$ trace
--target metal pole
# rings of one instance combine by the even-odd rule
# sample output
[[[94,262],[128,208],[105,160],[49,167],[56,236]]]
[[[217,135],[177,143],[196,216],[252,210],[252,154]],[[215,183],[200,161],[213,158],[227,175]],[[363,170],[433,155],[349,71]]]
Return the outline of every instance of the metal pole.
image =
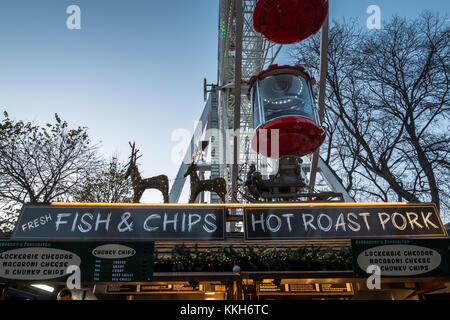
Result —
[[[234,108],[234,149],[233,160],[232,181],[233,201],[237,203],[237,187],[238,173],[239,151],[239,140],[240,124],[241,102],[241,94],[242,72],[242,48],[243,26],[243,15],[242,0],[235,0],[236,20],[236,35],[235,68],[235,78],[234,91],[235,95]]]
[[[319,87],[318,106],[318,110],[319,124],[321,124],[323,120],[324,116],[324,108],[326,89],[326,82],[328,62],[328,41],[329,19],[329,12],[326,18],[322,27],[321,35],[320,68],[320,80]],[[312,159],[310,177],[310,181],[309,188],[311,192],[313,191],[315,186],[317,169],[318,165],[319,153],[320,147],[313,154]]]
[[[191,139],[190,145],[186,152],[183,160],[178,171],[176,178],[174,182],[170,191],[169,197],[170,203],[178,203],[181,194],[186,180],[184,176],[190,164],[192,155],[194,154],[196,144],[198,143],[198,137],[205,129],[207,121],[207,118],[210,112],[212,103],[212,96],[216,94],[215,92],[211,92],[203,110],[199,122],[198,122]]]

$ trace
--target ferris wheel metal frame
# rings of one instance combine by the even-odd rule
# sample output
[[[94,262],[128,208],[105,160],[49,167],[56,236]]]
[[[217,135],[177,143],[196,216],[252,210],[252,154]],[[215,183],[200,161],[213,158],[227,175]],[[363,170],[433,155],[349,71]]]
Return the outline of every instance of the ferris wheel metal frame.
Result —
[[[249,202],[243,195],[242,190],[250,162],[254,163],[263,174],[270,172],[275,161],[262,156],[253,151],[250,144],[253,127],[252,107],[246,95],[248,89],[247,82],[251,77],[274,63],[283,46],[270,42],[255,31],[252,19],[257,0],[219,0],[218,47],[218,71],[216,84],[207,84],[205,79],[204,87],[206,102],[201,116],[175,180],[170,191],[170,203],[178,203],[185,184],[183,176],[193,155],[197,152],[201,141],[208,140],[209,161],[198,164],[201,174],[208,172],[211,178],[224,177],[228,182],[228,202]],[[344,202],[355,202],[342,184],[340,179],[321,157],[318,149],[301,166],[302,172],[309,186],[309,191],[315,191],[341,194]],[[328,14],[321,28],[320,77],[317,113],[321,124],[324,114],[325,88],[327,69],[328,35],[329,20]],[[222,134],[228,130],[233,130],[232,144],[228,143]],[[209,203],[219,202],[220,198],[212,192]],[[206,197],[201,196],[197,201],[204,202]],[[224,160],[233,158],[231,164]]]

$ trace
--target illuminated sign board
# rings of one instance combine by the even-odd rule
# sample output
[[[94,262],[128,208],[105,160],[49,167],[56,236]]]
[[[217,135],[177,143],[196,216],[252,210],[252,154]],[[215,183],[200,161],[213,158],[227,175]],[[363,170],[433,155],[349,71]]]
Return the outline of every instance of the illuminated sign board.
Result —
[[[443,225],[435,206],[430,204],[365,205],[361,204],[323,205],[318,204],[309,206],[275,206],[248,207],[244,208],[245,236],[246,240],[286,240],[309,239],[347,239],[370,238],[400,238],[421,237],[438,238],[447,237],[447,233]]]
[[[405,204],[401,203],[385,204],[328,203],[256,204],[231,204],[211,205],[189,204],[185,205],[169,204],[156,205],[124,204],[74,204],[24,205],[12,238],[14,240],[69,240],[86,241],[110,239],[115,240],[147,240],[151,241],[178,240],[225,240],[225,213],[228,208],[244,207],[244,235],[246,240],[290,240],[313,239],[352,239],[375,238],[444,238],[449,237],[434,204]]]
[[[85,241],[110,239],[121,240],[170,240],[174,239],[199,240],[224,240],[224,208],[211,206],[191,206],[123,205],[24,205],[12,237],[13,240],[70,240]]]

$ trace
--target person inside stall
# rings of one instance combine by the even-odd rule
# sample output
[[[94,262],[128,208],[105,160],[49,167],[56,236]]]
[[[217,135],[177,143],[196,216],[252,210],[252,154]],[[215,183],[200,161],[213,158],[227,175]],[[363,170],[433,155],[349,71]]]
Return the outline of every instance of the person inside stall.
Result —
[[[57,300],[72,300],[72,295],[71,291],[67,288],[63,288],[58,294],[57,296]]]

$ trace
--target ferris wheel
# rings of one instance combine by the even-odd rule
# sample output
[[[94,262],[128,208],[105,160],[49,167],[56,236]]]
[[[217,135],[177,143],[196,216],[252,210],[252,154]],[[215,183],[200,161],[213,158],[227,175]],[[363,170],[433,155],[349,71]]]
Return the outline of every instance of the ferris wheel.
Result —
[[[320,146],[325,139],[325,133],[321,126],[324,112],[325,79],[327,67],[328,33],[328,0],[219,0],[218,71],[216,84],[209,84],[204,80],[204,94],[206,103],[186,154],[170,192],[170,202],[178,202],[185,183],[183,177],[196,153],[206,155],[197,165],[201,179],[209,175],[211,179],[223,176],[227,182],[227,202],[337,201],[354,202],[332,169],[319,156]],[[319,93],[317,100],[313,94],[312,86],[318,84],[302,66],[277,65],[276,60],[284,45],[302,41],[321,29],[321,47]],[[211,192],[209,201],[203,194],[197,198],[198,202],[220,202],[220,196]]]

